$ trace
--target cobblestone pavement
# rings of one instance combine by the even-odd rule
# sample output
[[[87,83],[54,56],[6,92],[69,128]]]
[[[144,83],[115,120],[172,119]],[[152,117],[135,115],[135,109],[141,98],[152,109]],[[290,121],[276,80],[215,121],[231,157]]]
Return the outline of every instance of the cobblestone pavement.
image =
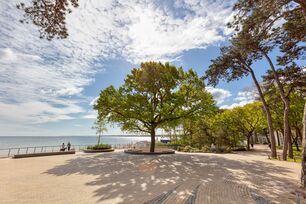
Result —
[[[236,154],[196,154],[177,153],[173,155],[148,156],[124,154],[121,150],[113,153],[68,155],[18,159],[0,159],[0,204],[23,203],[108,203],[136,204],[140,203],[153,204],[194,204],[211,204],[282,203],[287,204],[296,203],[296,193],[300,194],[301,203],[306,203],[303,197],[306,193],[298,188],[299,164],[286,162],[268,160],[265,147],[260,147],[255,151]]]

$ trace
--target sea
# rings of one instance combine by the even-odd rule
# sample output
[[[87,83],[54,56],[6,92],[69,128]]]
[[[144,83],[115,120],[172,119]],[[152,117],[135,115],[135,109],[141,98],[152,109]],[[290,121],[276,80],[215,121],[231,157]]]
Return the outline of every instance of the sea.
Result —
[[[85,146],[90,145],[97,144],[98,136],[0,136],[0,158],[6,157],[13,154],[19,153],[19,147],[20,149],[20,153],[24,153],[27,151],[31,153],[37,151],[42,151],[44,150],[49,151],[54,149],[50,146],[57,146],[55,149],[60,147],[63,142],[66,146],[69,141],[74,148],[74,145],[80,145]],[[150,141],[150,136],[128,135],[102,135],[100,139],[100,143],[108,144],[113,145],[119,145],[132,144],[143,141]],[[44,146],[44,149],[40,148],[40,147]],[[45,147],[49,146],[51,147]]]
[[[69,142],[73,145],[91,145],[97,143],[97,136],[0,136],[0,149],[17,148],[27,147],[44,146],[59,146],[63,143],[67,144]],[[101,135],[100,143],[111,144],[111,145],[118,144],[126,144],[135,143],[141,141],[151,141],[149,136],[120,136],[116,135],[116,136],[109,135],[105,136]]]

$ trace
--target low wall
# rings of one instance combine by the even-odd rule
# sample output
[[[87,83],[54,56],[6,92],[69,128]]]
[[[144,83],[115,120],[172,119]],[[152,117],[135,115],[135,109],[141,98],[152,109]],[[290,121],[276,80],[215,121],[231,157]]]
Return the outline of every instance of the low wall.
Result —
[[[113,149],[102,149],[98,150],[84,149],[83,152],[86,153],[97,153],[108,152],[112,152],[115,150]]]
[[[21,158],[34,157],[47,156],[60,155],[71,154],[75,154],[75,151],[61,151],[57,152],[45,152],[37,153],[21,154],[16,154],[12,157],[15,158]]]

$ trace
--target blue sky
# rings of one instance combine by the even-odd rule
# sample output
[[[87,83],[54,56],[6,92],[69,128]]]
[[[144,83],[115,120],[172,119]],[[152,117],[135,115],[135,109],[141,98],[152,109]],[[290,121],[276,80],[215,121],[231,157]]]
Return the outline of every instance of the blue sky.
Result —
[[[210,64],[210,60],[218,56],[220,46],[225,45],[231,32],[225,25],[231,18],[232,12],[230,7],[234,1],[184,0],[151,1],[113,0],[104,1],[92,0],[80,0],[80,6],[67,17],[67,24],[69,35],[67,39],[50,41],[39,39],[38,28],[31,24],[25,25],[18,22],[22,17],[22,13],[15,8],[17,1],[0,1],[0,135],[93,135],[92,125],[96,114],[92,109],[92,103],[101,90],[110,85],[120,86],[123,82],[126,75],[141,62],[151,60],[170,62],[185,69],[193,68],[201,77]],[[245,104],[254,100],[251,79],[247,78],[235,82],[227,83],[222,82],[216,87],[207,87],[214,96],[219,107],[228,108]],[[266,64],[260,62],[255,65],[259,77],[266,71]],[[108,134],[121,134],[120,127],[108,127]]]

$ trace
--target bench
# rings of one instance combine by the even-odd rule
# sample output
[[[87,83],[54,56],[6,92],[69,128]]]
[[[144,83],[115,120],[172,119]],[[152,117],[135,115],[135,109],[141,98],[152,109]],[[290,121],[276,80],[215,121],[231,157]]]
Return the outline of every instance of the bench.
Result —
[[[46,156],[61,155],[71,154],[75,154],[75,150],[69,150],[71,151],[66,151],[50,152],[44,152],[36,153],[20,154],[16,154],[12,157],[15,158],[20,158],[35,157]]]

